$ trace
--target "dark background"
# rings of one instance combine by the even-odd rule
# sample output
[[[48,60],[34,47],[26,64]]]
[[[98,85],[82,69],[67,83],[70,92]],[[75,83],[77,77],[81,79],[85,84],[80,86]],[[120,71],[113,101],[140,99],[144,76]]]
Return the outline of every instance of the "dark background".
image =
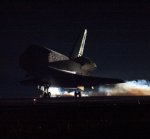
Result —
[[[9,97],[30,96],[35,95],[32,90],[33,88],[21,86],[18,82],[24,78],[24,71],[20,69],[18,62],[19,61],[19,57],[28,46],[35,44],[46,46],[51,49],[55,50],[66,55],[70,53],[80,33],[85,28],[89,29],[85,48],[84,55],[96,62],[98,68],[93,75],[106,77],[119,78],[127,80],[143,79],[150,80],[150,54],[149,56],[150,50],[150,2],[146,1],[138,2],[134,1],[130,2],[126,1],[119,2],[117,1],[109,2],[87,1],[68,1],[58,0],[47,2],[49,1],[21,1],[19,2],[6,0],[6,1],[0,3],[0,76],[0,97]]]

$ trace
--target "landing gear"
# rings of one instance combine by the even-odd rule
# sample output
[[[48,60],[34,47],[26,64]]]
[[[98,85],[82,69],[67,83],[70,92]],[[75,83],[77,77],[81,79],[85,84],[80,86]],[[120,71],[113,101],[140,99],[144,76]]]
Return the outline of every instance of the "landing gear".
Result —
[[[81,97],[81,92],[82,91],[78,90],[74,92],[74,96],[77,97]]]
[[[41,95],[40,96],[40,98],[50,98],[51,96],[51,94],[48,90],[50,86],[50,85],[47,84],[42,86],[38,85],[38,89]],[[41,93],[42,93],[43,94],[41,94]]]
[[[39,96],[42,98],[50,98],[51,97],[51,93],[49,91],[48,93],[44,92],[43,93],[43,94]]]

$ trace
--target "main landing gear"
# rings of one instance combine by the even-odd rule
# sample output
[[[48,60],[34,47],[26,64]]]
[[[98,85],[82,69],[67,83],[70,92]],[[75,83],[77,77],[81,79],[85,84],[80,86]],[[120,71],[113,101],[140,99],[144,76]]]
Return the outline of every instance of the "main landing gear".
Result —
[[[41,85],[43,86],[38,85],[37,90],[38,88],[38,92],[42,95],[40,95],[40,98],[50,98],[51,96],[51,92],[48,91],[48,90],[50,86],[51,85],[45,84],[47,85]]]
[[[37,88],[38,91],[36,91],[40,94],[40,98],[50,98],[51,96],[51,92],[49,92],[49,89],[50,85],[48,84],[44,84],[46,85],[38,85]],[[77,97],[75,98],[80,97],[82,96],[82,93],[80,89],[77,89],[74,93],[74,97]]]
[[[81,92],[82,91],[78,90],[74,92],[74,96],[77,97],[81,97]]]

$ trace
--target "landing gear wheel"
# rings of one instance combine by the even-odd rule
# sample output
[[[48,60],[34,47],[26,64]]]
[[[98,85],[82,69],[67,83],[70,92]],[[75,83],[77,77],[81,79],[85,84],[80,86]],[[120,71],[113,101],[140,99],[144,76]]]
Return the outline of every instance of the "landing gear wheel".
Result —
[[[48,96],[51,97],[51,92],[48,92]]]
[[[81,97],[81,91],[75,91],[74,96],[77,97]]]
[[[50,98],[51,96],[51,92],[48,92],[48,90],[50,86],[51,85],[46,84],[42,86],[38,85],[38,87],[37,87],[40,93],[41,91],[42,95],[41,93],[40,98]]]
[[[51,93],[49,91],[48,93],[44,92],[43,93],[40,97],[43,98],[50,98],[51,97]]]
[[[78,94],[79,97],[81,97],[81,91],[79,91]]]

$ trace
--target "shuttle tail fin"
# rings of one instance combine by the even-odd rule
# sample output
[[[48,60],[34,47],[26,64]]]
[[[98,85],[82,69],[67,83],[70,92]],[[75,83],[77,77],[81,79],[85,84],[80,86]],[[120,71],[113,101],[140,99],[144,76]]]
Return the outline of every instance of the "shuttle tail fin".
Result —
[[[82,33],[78,41],[77,40],[77,44],[75,46],[71,55],[71,58],[75,58],[80,57],[83,55],[85,43],[87,34],[87,29],[85,29],[83,33],[83,35]]]

